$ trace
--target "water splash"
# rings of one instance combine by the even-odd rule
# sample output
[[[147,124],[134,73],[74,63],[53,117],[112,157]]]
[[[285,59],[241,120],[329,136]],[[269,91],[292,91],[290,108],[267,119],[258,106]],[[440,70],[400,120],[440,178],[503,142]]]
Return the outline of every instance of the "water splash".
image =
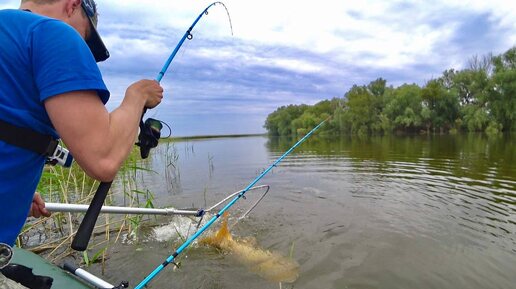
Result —
[[[299,265],[293,260],[276,253],[258,247],[255,241],[251,239],[234,239],[229,230],[227,219],[227,214],[224,215],[221,228],[215,233],[200,240],[200,244],[209,245],[230,253],[239,262],[247,267],[249,271],[253,272],[265,279],[269,281],[291,283],[295,281],[298,277]]]
[[[155,228],[153,228],[153,233],[152,238],[160,242],[164,242],[172,240],[184,239],[186,238],[195,231],[197,224],[197,220],[194,220],[188,217],[178,216],[174,217],[172,222]]]

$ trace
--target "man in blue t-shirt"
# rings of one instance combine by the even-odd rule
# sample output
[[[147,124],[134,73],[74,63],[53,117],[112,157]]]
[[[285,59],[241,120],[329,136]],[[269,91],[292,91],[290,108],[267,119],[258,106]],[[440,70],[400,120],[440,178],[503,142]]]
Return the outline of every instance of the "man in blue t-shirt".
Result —
[[[109,55],[96,30],[97,19],[96,6],[93,0],[22,0],[20,9],[0,10],[0,121],[22,128],[29,128],[39,133],[62,139],[78,163],[88,175],[100,181],[112,181],[121,165],[131,150],[138,131],[138,126],[143,109],[157,107],[163,96],[163,89],[155,80],[141,80],[128,87],[121,105],[109,114],[104,105],[108,100],[110,95],[104,83],[96,62],[105,60]],[[27,216],[49,215],[41,198],[34,192],[39,181],[45,161],[45,156],[5,141],[0,140],[0,242],[12,245],[23,225]]]

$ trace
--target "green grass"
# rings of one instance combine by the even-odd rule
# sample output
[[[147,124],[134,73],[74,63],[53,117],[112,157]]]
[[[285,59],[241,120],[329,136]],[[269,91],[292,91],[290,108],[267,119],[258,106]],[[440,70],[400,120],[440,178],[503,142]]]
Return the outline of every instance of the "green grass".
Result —
[[[115,215],[101,214],[98,219],[88,249],[84,254],[80,255],[70,249],[71,242],[84,214],[80,213],[53,213],[51,217],[36,219],[30,218],[24,227],[17,240],[17,245],[43,255],[49,260],[56,262],[69,255],[75,255],[87,265],[105,260],[110,251],[110,246],[120,241],[124,233],[134,241],[138,243],[138,230],[145,218],[144,216]],[[57,166],[46,166],[39,184],[37,190],[43,197],[46,202],[82,204],[89,204],[98,186],[99,182],[88,177],[75,162],[71,168],[67,169]],[[115,179],[105,202],[106,205],[118,205],[132,207],[154,207],[153,201],[154,197],[152,192],[142,187],[143,174],[156,174],[149,168],[150,162],[140,161],[139,151],[136,146],[119,171]],[[170,160],[170,166],[178,159],[177,158]]]

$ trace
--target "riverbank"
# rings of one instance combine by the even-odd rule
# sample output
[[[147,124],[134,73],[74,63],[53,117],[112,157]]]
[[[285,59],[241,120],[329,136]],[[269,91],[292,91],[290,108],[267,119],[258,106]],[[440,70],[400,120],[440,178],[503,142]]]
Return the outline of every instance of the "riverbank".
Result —
[[[202,139],[223,138],[235,138],[246,137],[261,136],[265,136],[268,134],[266,133],[261,133],[257,134],[236,134],[216,135],[204,135],[192,136],[172,137],[166,138],[163,140],[176,141],[191,140]]]

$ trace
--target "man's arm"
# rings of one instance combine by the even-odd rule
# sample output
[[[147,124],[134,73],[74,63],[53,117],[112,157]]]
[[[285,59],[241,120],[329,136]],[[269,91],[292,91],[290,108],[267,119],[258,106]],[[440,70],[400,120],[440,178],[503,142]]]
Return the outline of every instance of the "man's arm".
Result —
[[[119,168],[130,152],[135,141],[139,123],[144,107],[152,108],[159,104],[162,98],[163,90],[155,80],[142,80],[131,85],[127,90],[122,104],[110,114],[106,109],[95,91],[75,91],[58,95],[48,98],[45,102],[45,108],[55,128],[77,162],[89,176],[100,181],[108,182],[113,180]]]

